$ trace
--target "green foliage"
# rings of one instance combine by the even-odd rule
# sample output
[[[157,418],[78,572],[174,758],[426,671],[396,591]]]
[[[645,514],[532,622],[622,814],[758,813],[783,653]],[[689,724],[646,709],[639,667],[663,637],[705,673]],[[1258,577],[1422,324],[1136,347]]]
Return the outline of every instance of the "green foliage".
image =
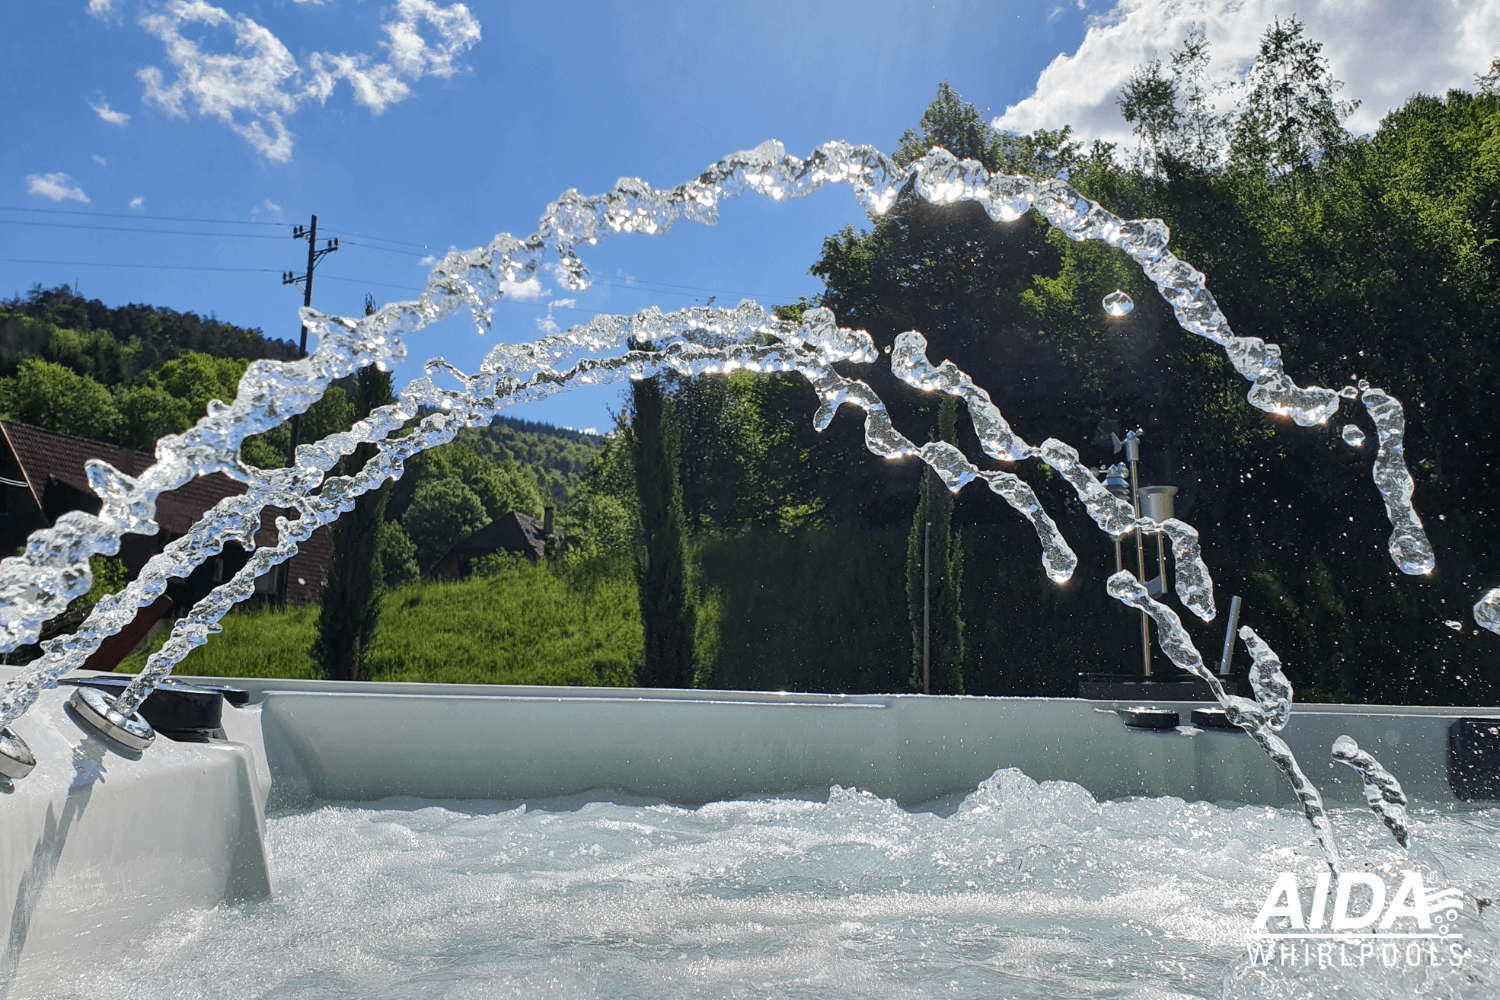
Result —
[[[934,363],[946,357],[974,376],[1028,441],[1054,436],[1079,446],[1090,463],[1110,462],[1109,432],[1145,426],[1143,482],[1178,484],[1178,514],[1200,529],[1222,603],[1243,594],[1247,615],[1310,695],[1391,702],[1483,703],[1500,693],[1500,673],[1478,641],[1443,628],[1445,619],[1465,620],[1482,581],[1500,562],[1500,550],[1479,513],[1500,502],[1491,468],[1500,458],[1500,426],[1491,416],[1500,342],[1491,337],[1500,308],[1494,249],[1500,240],[1500,98],[1462,94],[1412,98],[1367,139],[1342,135],[1342,106],[1314,44],[1285,22],[1268,31],[1261,62],[1229,124],[1259,115],[1271,144],[1251,157],[1241,142],[1232,165],[1192,152],[1190,84],[1206,54],[1174,54],[1173,74],[1145,68],[1175,88],[1160,169],[1124,170],[1095,162],[1072,170],[1072,183],[1123,217],[1161,217],[1172,228],[1174,252],[1203,271],[1237,333],[1278,341],[1297,382],[1338,386],[1362,376],[1398,395],[1406,404],[1406,454],[1416,480],[1416,502],[1438,552],[1439,572],[1428,578],[1403,577],[1384,554],[1389,527],[1369,480],[1370,446],[1356,452],[1337,438],[1346,420],[1374,435],[1362,408],[1353,403],[1324,431],[1294,428],[1247,405],[1247,386],[1214,344],[1184,334],[1140,271],[1104,245],[1073,243],[1031,219],[998,225],[964,204],[940,209],[904,200],[865,233],[849,229],[829,239],[814,269],[828,284],[823,300],[845,325],[866,328],[882,348],[905,329],[924,333]],[[1078,573],[1067,587],[1052,587],[1036,569],[1034,533],[987,492],[972,486],[957,498],[953,520],[964,536],[964,689],[975,693],[1068,694],[1079,670],[1131,670],[1137,655],[1132,617],[1101,595],[1114,552],[1048,470],[1030,464],[1027,477],[1081,557]],[[930,424],[931,406],[874,367],[861,372],[886,401],[899,428]],[[1098,300],[1117,287],[1132,293],[1137,309],[1123,320],[1105,317]],[[1218,648],[1223,632],[1187,619],[1201,649]],[[972,457],[982,452],[967,425],[958,427],[958,445]]]
[[[65,285],[47,290],[37,285],[24,296],[0,301],[0,376],[12,376],[22,357],[32,356],[63,365],[106,386],[124,385],[187,351],[195,351],[221,358],[290,360],[296,357],[297,347],[292,341],[267,339],[261,332],[166,308],[133,304],[111,309],[98,300],[86,300]]]
[[[634,582],[627,564],[588,562],[566,567],[503,558],[489,561],[482,573],[462,582],[418,584],[388,593],[383,599],[380,631],[364,658],[361,676],[372,680],[471,683],[626,685],[633,683],[640,656],[641,636]],[[309,678],[323,676],[310,652],[317,635],[317,608],[268,606],[232,612],[222,620],[223,632],[189,654],[177,670],[182,675]],[[165,632],[149,648],[125,661],[118,669],[134,673],[165,639]]]
[[[962,599],[963,544],[952,524],[955,498],[929,466],[923,468],[919,481],[917,506],[908,535],[906,585],[911,636],[912,664],[911,689],[936,694],[965,694],[963,674],[964,654]],[[956,441],[956,400],[946,394],[939,403],[937,426],[931,440]],[[924,647],[930,677],[924,676]]]
[[[644,640],[641,684],[654,687],[692,687],[695,675],[693,644],[695,629],[693,601],[689,592],[687,545],[682,503],[677,432],[665,413],[667,405],[659,377],[632,382],[632,419],[630,428],[642,540],[641,555],[635,567]]]
[[[188,676],[314,679],[322,677],[322,672],[308,652],[316,636],[317,607],[313,606],[290,606],[266,605],[258,608],[232,611],[221,620],[222,633],[210,637],[208,643],[192,650],[175,669],[173,673]],[[143,649],[122,661],[115,672],[137,673],[144,667],[148,658],[165,643],[169,632],[163,631]]]
[[[112,439],[123,420],[108,390],[93,380],[62,365],[33,358],[20,360],[15,377],[0,379],[0,417],[40,427],[46,430],[89,438]]]
[[[367,661],[372,679],[465,683],[620,685],[634,683],[641,647],[639,613],[632,581],[626,571],[591,579],[583,566],[571,577],[568,569],[515,557],[492,558],[472,579],[454,583],[429,584],[396,592],[386,599],[382,631]]]
[[[332,557],[325,572],[325,582],[313,654],[328,678],[356,680],[360,677],[364,654],[370,649],[378,628],[385,571],[381,550],[381,538],[390,491],[382,487],[356,497],[353,510],[343,514],[331,529]],[[362,419],[377,407],[394,402],[390,374],[370,366],[358,373],[352,417]],[[356,474],[378,453],[373,444],[363,443],[333,471],[344,477]]]
[[[535,476],[546,501],[557,507],[567,506],[574,491],[604,443],[602,436],[512,418],[500,417],[487,427],[466,429],[459,432],[457,442],[468,447],[481,457],[497,464],[512,463]]]
[[[344,388],[336,384],[330,386],[318,400],[302,414],[300,425],[300,444],[312,443],[330,434],[349,429],[357,418]],[[261,434],[247,438],[241,446],[241,456],[248,464],[261,468],[279,468],[289,465],[291,436],[290,422],[286,421]]]
[[[1336,151],[1350,139],[1343,123],[1359,104],[1355,101],[1338,101],[1334,96],[1343,84],[1334,79],[1326,59],[1321,55],[1322,44],[1305,36],[1303,24],[1293,15],[1284,25],[1278,18],[1263,34],[1257,57],[1244,84],[1244,95],[1235,114],[1230,136],[1232,155],[1238,163],[1281,176],[1309,168],[1316,153]]]
[[[910,636],[901,581],[906,555],[906,528],[870,528],[843,521],[786,533],[775,529],[752,527],[736,533],[714,533],[704,537],[697,557],[707,598],[700,606],[700,636],[714,644],[712,669],[704,672],[700,684],[732,690],[832,691],[853,693],[906,691],[910,672]]]
[[[68,612],[87,612],[104,597],[124,590],[129,581],[129,571],[124,562],[117,558],[98,555],[89,556],[92,581],[89,591],[69,602]]]
[[[965,103],[946,80],[939,84],[937,96],[924,112],[920,121],[920,131],[909,129],[903,134],[893,157],[898,164],[906,166],[919,159],[935,146],[939,146],[961,159],[975,159],[990,166],[999,164],[998,138],[981,113],[971,104]]]
[[[430,571],[454,544],[488,524],[491,520],[481,499],[460,478],[428,479],[417,486],[410,504],[401,519],[402,526],[417,548],[424,571]]]
[[[158,385],[147,383],[120,387],[115,390],[114,401],[121,416],[120,439],[139,449],[153,451],[154,442],[168,434],[178,434],[188,429],[199,415],[188,400],[177,397]]]
[[[1224,140],[1225,119],[1213,110],[1211,90],[1204,84],[1210,61],[1209,44],[1202,28],[1196,25],[1186,34],[1179,48],[1171,54],[1170,78],[1163,71],[1160,59],[1154,59],[1136,69],[1123,88],[1119,103],[1122,116],[1140,141],[1135,157],[1137,169],[1153,177],[1174,169],[1209,169],[1217,163]]]
[[[420,568],[417,557],[417,547],[397,522],[386,520],[381,522],[378,531],[374,570],[383,590],[392,590],[415,583],[420,579]]]

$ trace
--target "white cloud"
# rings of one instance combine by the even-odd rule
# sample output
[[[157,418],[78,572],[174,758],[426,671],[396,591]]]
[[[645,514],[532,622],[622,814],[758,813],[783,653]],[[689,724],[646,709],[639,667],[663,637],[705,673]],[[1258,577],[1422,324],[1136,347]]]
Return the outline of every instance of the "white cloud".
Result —
[[[532,276],[520,282],[501,281],[500,286],[501,294],[515,301],[522,302],[536,301],[544,297],[548,290],[544,288],[538,278]]]
[[[1119,114],[1117,101],[1123,84],[1136,66],[1152,58],[1165,59],[1192,25],[1202,25],[1210,42],[1214,74],[1221,83],[1239,75],[1253,62],[1263,30],[1274,18],[1295,15],[1305,23],[1308,35],[1322,44],[1335,76],[1347,84],[1339,96],[1363,102],[1348,123],[1354,132],[1371,132],[1382,117],[1416,92],[1440,94],[1453,87],[1473,88],[1473,74],[1485,70],[1500,48],[1500,1],[1411,3],[1406,0],[1118,0],[1109,12],[1091,17],[1085,37],[1075,52],[1059,54],[1040,74],[1034,93],[993,120],[996,128],[1022,133],[1069,124],[1085,139],[1100,138],[1132,147],[1135,139]]]
[[[102,167],[107,167],[107,160],[103,157],[97,154],[92,154],[91,159]]]
[[[560,327],[550,315],[536,318],[536,325],[539,331],[547,335],[555,334],[560,332]]]
[[[454,60],[481,39],[480,23],[461,2],[442,8],[433,0],[398,0],[395,19],[383,25],[388,40],[379,43],[386,50],[387,62],[376,62],[370,54],[314,53],[308,58],[313,78],[307,89],[322,102],[331,93],[339,79],[348,80],[356,100],[377,115],[411,93],[406,80],[417,81],[427,74],[447,78],[459,71]],[[437,44],[430,45],[419,29],[425,24],[437,34]]]
[[[548,303],[549,310],[553,308],[560,308],[575,309],[577,305],[576,299],[572,298],[562,298]]]
[[[55,201],[72,200],[88,203],[89,199],[69,174],[58,172],[41,175],[33,174],[27,176],[28,193]]]
[[[323,105],[341,80],[347,80],[356,100],[377,114],[411,94],[410,84],[428,75],[449,77],[459,70],[454,61],[480,40],[480,23],[461,2],[442,7],[432,0],[397,0],[393,18],[384,24],[386,61],[364,53],[310,53],[306,73],[279,38],[246,15],[235,16],[202,0],[176,0],[141,16],[142,27],[165,44],[167,58],[178,72],[169,86],[160,67],[150,66],[137,73],[145,88],[144,99],[178,118],[192,113],[221,120],[266,158],[283,163],[291,157],[294,136],[285,123],[307,99]],[[218,52],[202,49],[197,41],[182,34],[184,24],[234,29],[235,51]]]
[[[97,104],[90,103],[90,107],[105,121],[115,126],[122,127],[128,124],[131,116],[127,113],[112,110],[107,102],[101,102]]]
[[[129,208],[135,210],[139,210],[143,209],[144,197],[136,197],[129,202]]]
[[[114,5],[113,0],[89,0],[87,7],[88,13],[97,18],[103,20],[107,20],[110,15],[114,13]]]

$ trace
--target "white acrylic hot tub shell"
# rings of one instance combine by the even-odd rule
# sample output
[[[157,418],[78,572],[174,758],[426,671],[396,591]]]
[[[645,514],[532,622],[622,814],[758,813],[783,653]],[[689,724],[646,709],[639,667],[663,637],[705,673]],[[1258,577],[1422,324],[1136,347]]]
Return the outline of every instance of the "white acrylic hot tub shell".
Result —
[[[825,695],[620,689],[352,683],[240,679],[253,696],[245,709],[224,708],[227,743],[189,744],[162,739],[139,755],[83,729],[64,705],[71,688],[49,691],[14,727],[39,758],[35,773],[0,792],[0,941],[10,942],[0,961],[0,996],[26,996],[25,985],[66,973],[70,963],[104,957],[175,909],[267,894],[273,883],[263,844],[265,805],[410,796],[440,799],[537,799],[603,789],[690,805],[747,795],[828,791],[830,785],[857,786],[911,807],[970,790],[999,768],[1016,767],[1036,780],[1073,780],[1101,799],[1143,795],[1278,805],[1295,802],[1286,781],[1249,738],[1238,733],[1128,730],[1107,704],[1065,699]],[[1448,729],[1458,716],[1500,717],[1500,710],[1312,705],[1298,707],[1284,736],[1329,802],[1363,803],[1358,775],[1329,764],[1328,747],[1346,732],[1383,761],[1418,804],[1456,804],[1447,780]],[[1186,721],[1192,705],[1174,706]]]

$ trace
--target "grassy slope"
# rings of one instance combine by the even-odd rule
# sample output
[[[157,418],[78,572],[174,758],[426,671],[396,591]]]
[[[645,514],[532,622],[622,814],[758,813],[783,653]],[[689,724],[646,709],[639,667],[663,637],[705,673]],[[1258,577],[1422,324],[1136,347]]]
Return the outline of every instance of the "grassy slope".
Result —
[[[493,575],[449,583],[421,583],[386,595],[379,634],[365,663],[364,675],[370,680],[569,685],[632,684],[641,650],[641,629],[634,582],[626,574],[590,575],[584,570],[518,562],[499,567]],[[314,639],[317,607],[286,609],[268,608],[230,614],[223,620],[224,632],[192,652],[177,669],[185,675],[306,678],[318,675],[308,652]],[[125,661],[118,669],[132,673],[144,666],[145,651]],[[152,645],[159,648],[165,632]]]

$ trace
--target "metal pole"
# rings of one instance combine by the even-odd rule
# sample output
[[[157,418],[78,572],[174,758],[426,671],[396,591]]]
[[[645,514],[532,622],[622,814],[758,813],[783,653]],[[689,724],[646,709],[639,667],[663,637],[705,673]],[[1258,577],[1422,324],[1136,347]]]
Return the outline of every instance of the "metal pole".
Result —
[[[930,589],[929,585],[930,575],[930,521],[925,523],[924,540],[924,582],[923,635],[923,694],[930,694]]]
[[[1161,582],[1163,595],[1167,589],[1167,578],[1165,574],[1165,558],[1164,551],[1166,543],[1165,531],[1158,529],[1157,536],[1157,550],[1159,573],[1159,578]]]
[[[1231,662],[1235,647],[1235,642],[1238,619],[1241,607],[1241,596],[1232,596],[1228,619],[1228,623],[1219,672],[1220,676],[1228,676],[1231,671]]]
[[[1133,440],[1127,453],[1130,464],[1132,497],[1134,512],[1138,524],[1141,516],[1138,479],[1139,445]],[[1148,678],[1152,675],[1149,616],[1143,609],[1141,615],[1141,627],[1144,673]],[[1144,538],[1138,525],[1136,531],[1139,578],[1144,586],[1145,578]]]

